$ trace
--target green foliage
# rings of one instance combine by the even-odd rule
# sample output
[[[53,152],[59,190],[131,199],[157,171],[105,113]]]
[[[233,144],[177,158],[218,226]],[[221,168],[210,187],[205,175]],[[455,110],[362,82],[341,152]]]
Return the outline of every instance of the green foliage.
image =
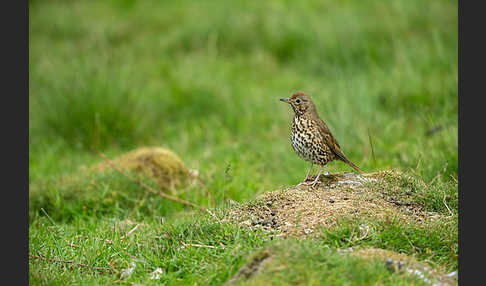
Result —
[[[162,146],[174,150],[192,170],[196,168],[220,209],[230,200],[239,202],[252,199],[259,193],[299,182],[309,165],[294,154],[288,139],[292,111],[278,99],[299,90],[308,92],[348,158],[366,172],[395,168],[413,176],[409,181],[389,181],[388,186],[376,186],[399,199],[406,199],[423,208],[450,217],[447,221],[425,229],[419,225],[404,225],[397,222],[369,222],[375,231],[363,241],[354,239],[360,226],[343,223],[335,229],[327,230],[320,241],[288,242],[272,247],[282,265],[294,265],[285,272],[267,273],[253,281],[272,283],[280,279],[289,284],[347,283],[396,285],[422,282],[386,272],[382,264],[365,264],[321,251],[322,244],[332,248],[359,245],[381,247],[411,254],[451,270],[457,267],[457,172],[458,168],[457,105],[457,3],[453,1],[356,1],[211,1],[55,1],[29,1],[30,30],[29,53],[29,174],[30,196],[29,252],[34,255],[110,268],[109,262],[124,270],[133,259],[139,264],[131,278],[121,283],[184,285],[225,283],[248,259],[249,255],[274,244],[261,234],[247,232],[233,225],[220,224],[178,204],[147,193],[137,185],[116,173],[92,176],[80,175],[79,167],[99,162],[98,152],[102,151],[110,158],[142,145]],[[98,274],[90,268],[39,259],[29,259],[29,277],[32,285],[109,285],[120,279],[117,273]],[[177,196],[207,207],[210,199],[196,186],[178,189]],[[130,229],[119,229],[116,224],[128,218],[143,224],[126,241],[120,238]],[[327,165],[328,172],[350,171],[349,167],[339,161]],[[149,274],[159,266],[165,270],[162,280],[149,280]],[[182,248],[179,240],[195,244],[210,245],[218,248],[192,247]],[[160,227],[161,215],[171,222]],[[414,190],[410,195],[403,192],[411,186]]]
[[[31,112],[37,112],[43,116],[35,117],[34,125],[41,126],[43,134],[31,134],[36,137],[47,136],[57,137],[73,147],[91,150],[97,150],[104,149],[113,144],[117,144],[121,147],[133,147],[141,135],[137,133],[141,121],[140,111],[137,107],[137,102],[133,92],[127,86],[128,76],[121,71],[117,71],[116,77],[109,71],[103,70],[104,66],[95,68],[83,63],[71,66],[75,73],[61,74],[57,80],[53,82],[51,86],[34,91],[35,96],[31,103]]]
[[[249,165],[282,172],[272,172],[268,180],[271,185],[296,180],[303,175],[277,175],[305,167],[306,163],[292,153],[287,139],[291,115],[289,109],[277,100],[296,90],[304,90],[313,95],[320,113],[338,139],[348,157],[365,170],[395,167],[415,170],[429,181],[443,168],[446,177],[457,175],[457,21],[455,4],[418,1],[410,5],[397,2],[386,4],[379,1],[353,2],[342,4],[314,2],[296,3],[272,1],[263,3],[240,2],[232,6],[193,2],[136,2],[127,10],[117,8],[123,1],[88,3],[74,1],[37,3],[32,10],[30,62],[30,127],[32,156],[44,161],[42,142],[67,141],[66,147],[77,152],[118,148],[126,150],[141,144],[162,144],[200,164],[209,158],[203,154],[219,154],[217,160],[225,163],[244,154]],[[346,168],[344,164],[329,164],[330,171]],[[208,163],[205,168],[214,170],[216,163]],[[437,125],[442,129],[428,135]],[[373,157],[369,137],[373,144]]]
[[[100,220],[93,218],[78,219],[72,224],[56,224],[41,216],[32,223],[30,238],[30,254],[37,256],[42,256],[49,260],[54,257],[62,257],[67,261],[74,261],[77,265],[82,264],[86,266],[72,272],[68,270],[69,264],[63,263],[47,263],[43,261],[31,262],[30,280],[35,284],[70,284],[87,283],[86,278],[91,283],[113,283],[119,276],[118,271],[128,268],[130,262],[135,262],[137,265],[133,275],[123,282],[130,283],[145,281],[153,284],[164,283],[168,285],[185,285],[197,282],[207,284],[223,282],[245,262],[244,257],[264,244],[264,237],[257,233],[249,232],[229,224],[220,224],[204,216],[193,215],[179,220],[178,224],[173,224],[171,219],[165,219],[164,224],[160,226],[160,218],[147,217],[127,239],[123,236],[137,225],[133,222],[124,224],[118,220],[105,218]],[[163,274],[160,280],[150,281],[150,273],[157,268],[163,269]],[[108,268],[103,274],[97,273],[95,267]],[[113,271],[111,264],[117,271]]]
[[[431,182],[425,183],[422,178],[414,174],[409,175],[398,172],[394,171],[390,171],[379,181],[366,184],[374,191],[382,193],[390,201],[402,204],[410,203],[426,211],[442,213],[444,215],[457,214],[458,206],[458,189],[457,182],[454,178],[450,180],[443,178],[440,172]]]

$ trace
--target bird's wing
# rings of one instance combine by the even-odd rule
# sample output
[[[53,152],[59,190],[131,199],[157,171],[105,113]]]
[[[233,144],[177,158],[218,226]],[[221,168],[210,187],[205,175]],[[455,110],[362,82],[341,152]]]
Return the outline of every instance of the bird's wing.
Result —
[[[356,165],[346,158],[340,147],[340,146],[337,141],[332,134],[330,130],[321,118],[318,118],[318,123],[319,133],[322,137],[323,143],[327,145],[335,155],[337,158],[346,163],[358,171],[361,172],[361,170]]]
[[[319,131],[319,133],[322,137],[323,143],[330,147],[330,149],[340,158],[345,156],[341,150],[340,146],[336,140],[333,136],[330,130],[321,118],[318,118],[318,124],[317,124]]]

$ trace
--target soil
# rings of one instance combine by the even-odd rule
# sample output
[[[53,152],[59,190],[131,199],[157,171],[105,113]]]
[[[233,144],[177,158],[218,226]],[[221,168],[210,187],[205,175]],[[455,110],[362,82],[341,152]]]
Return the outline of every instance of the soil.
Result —
[[[388,170],[369,174],[339,173],[320,177],[320,182],[315,187],[305,186],[293,186],[280,190],[264,193],[251,202],[237,206],[229,211],[229,219],[252,229],[260,229],[272,233],[278,236],[311,236],[315,234],[317,229],[323,227],[331,227],[337,223],[339,219],[345,217],[358,219],[363,217],[382,218],[393,218],[407,221],[412,220],[419,222],[424,222],[438,217],[438,214],[424,212],[420,206],[407,200],[407,192],[411,191],[405,188],[401,190],[403,194],[395,197],[390,195],[387,189],[390,179],[402,179],[407,176],[397,170]]]

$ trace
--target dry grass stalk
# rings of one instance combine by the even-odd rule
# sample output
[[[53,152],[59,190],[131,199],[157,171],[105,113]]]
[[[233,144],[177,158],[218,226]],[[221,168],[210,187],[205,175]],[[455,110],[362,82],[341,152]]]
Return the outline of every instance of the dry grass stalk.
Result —
[[[77,263],[73,261],[69,260],[61,260],[52,258],[48,259],[40,254],[39,256],[35,255],[29,254],[29,258],[32,259],[36,259],[55,263],[68,264],[72,265],[70,266],[75,266],[83,268],[88,268],[93,270],[99,273],[111,272],[115,270],[105,267],[92,266],[80,263]]]

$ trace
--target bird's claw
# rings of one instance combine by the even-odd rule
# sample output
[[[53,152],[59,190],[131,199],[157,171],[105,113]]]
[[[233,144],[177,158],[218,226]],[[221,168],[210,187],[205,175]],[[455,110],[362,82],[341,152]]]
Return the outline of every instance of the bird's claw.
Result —
[[[315,187],[315,185],[320,181],[315,181],[313,182],[312,182],[308,184],[311,188]]]
[[[308,185],[312,183],[310,182],[308,182],[304,181],[300,183],[296,186],[298,187],[304,185]]]
[[[304,181],[298,184],[297,187],[299,187],[303,185],[308,186],[314,187],[314,186],[320,181],[316,180],[311,182]]]

